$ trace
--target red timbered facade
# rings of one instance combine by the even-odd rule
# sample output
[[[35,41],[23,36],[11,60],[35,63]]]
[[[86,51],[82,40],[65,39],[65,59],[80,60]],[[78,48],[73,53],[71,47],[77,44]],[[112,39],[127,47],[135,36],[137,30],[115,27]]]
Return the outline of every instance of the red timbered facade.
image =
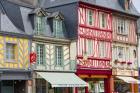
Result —
[[[89,83],[89,82],[94,84],[93,85],[96,87],[98,86],[99,88],[98,84],[96,84],[99,81],[97,81],[93,79],[98,79],[106,85],[102,90],[92,89],[87,88],[85,91],[86,93],[91,92],[99,92],[110,93],[110,87],[111,67],[112,51],[111,53],[112,39],[112,13],[109,11],[102,10],[98,8],[84,4],[80,4],[78,10],[78,32],[77,51],[77,59],[78,63],[77,70],[77,75]],[[80,91],[79,89],[77,92]]]

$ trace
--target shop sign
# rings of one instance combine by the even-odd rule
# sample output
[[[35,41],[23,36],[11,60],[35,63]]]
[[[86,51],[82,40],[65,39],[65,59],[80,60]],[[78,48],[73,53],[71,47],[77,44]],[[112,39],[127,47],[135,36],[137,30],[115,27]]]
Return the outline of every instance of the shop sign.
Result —
[[[113,69],[113,75],[118,75],[129,76],[133,76],[133,71],[131,70],[123,70],[117,69]]]
[[[36,63],[36,59],[37,57],[35,52],[31,52],[33,53],[30,53],[30,64],[32,64]]]

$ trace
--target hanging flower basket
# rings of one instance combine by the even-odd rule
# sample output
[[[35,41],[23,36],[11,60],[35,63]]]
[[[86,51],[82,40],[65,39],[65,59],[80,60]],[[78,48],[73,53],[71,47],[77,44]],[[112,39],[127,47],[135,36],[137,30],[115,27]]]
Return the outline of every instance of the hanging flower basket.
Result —
[[[118,59],[117,58],[114,62],[115,64],[120,63]]]
[[[127,62],[128,65],[131,65],[133,63],[131,62]]]
[[[124,61],[122,61],[121,64],[126,64],[126,62]]]

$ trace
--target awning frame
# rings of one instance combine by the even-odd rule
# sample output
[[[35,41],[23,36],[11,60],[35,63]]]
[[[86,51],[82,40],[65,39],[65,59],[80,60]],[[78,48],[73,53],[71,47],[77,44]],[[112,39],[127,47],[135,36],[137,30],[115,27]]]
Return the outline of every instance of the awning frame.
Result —
[[[66,73],[52,72],[37,72],[37,74],[43,78],[48,82],[50,83],[52,87],[87,87],[88,85],[88,83],[84,81],[77,76],[73,73]]]
[[[132,77],[126,76],[116,76],[117,78],[122,80],[127,83],[140,84],[140,80],[138,80]]]

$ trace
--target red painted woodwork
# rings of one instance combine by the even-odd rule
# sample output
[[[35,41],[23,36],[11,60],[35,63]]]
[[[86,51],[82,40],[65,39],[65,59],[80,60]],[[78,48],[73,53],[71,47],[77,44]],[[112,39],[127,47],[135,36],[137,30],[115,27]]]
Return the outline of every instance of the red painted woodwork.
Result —
[[[112,66],[110,66],[110,61],[112,57],[111,49],[112,39],[112,15],[109,11],[105,11],[100,9],[98,9],[81,4],[80,3],[78,10],[78,26],[79,24],[78,31],[78,35],[77,50],[78,48],[77,54],[78,64],[78,68],[103,68],[108,69]],[[92,40],[93,46],[93,54],[89,56],[88,54],[87,58],[88,56],[87,61],[84,61],[84,53],[86,53],[88,49],[87,45],[87,41],[89,40]],[[93,11],[93,25],[88,25],[87,20],[87,10],[89,10],[89,9]],[[100,55],[100,51],[99,46],[101,42],[104,42],[105,44],[104,48],[106,55],[105,57],[101,57]],[[105,27],[101,27],[101,14],[105,13]]]
[[[93,59],[94,60],[90,59],[86,60],[88,61],[84,61],[80,59],[77,60],[79,61],[78,64],[77,68],[105,68],[103,69],[111,68],[110,61],[110,59],[95,59],[97,60]]]
[[[111,82],[111,78],[107,78],[105,79],[104,80],[105,92],[106,93],[112,93],[111,86],[110,87]]]
[[[78,67],[76,74],[79,75],[90,75],[88,76],[95,75],[109,75],[107,76],[112,75],[112,70],[108,70],[94,69],[95,70],[88,69],[84,70],[86,69],[79,69]]]

